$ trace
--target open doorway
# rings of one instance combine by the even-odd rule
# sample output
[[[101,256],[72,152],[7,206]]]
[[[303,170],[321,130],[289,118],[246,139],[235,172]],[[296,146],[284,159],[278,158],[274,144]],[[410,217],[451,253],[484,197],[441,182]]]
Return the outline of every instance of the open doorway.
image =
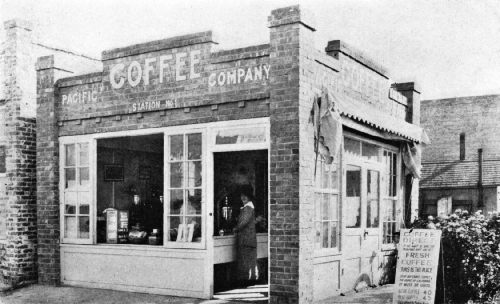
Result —
[[[255,301],[267,299],[268,291],[267,285],[268,279],[268,150],[263,150],[250,151],[226,152],[214,153],[214,261],[214,285],[215,297],[236,300],[250,300]],[[238,217],[243,206],[240,195],[243,188],[252,190],[255,219],[255,226],[257,242],[256,254],[257,258],[256,277],[247,288],[243,288],[237,278],[238,267],[237,240],[233,230],[236,226]]]

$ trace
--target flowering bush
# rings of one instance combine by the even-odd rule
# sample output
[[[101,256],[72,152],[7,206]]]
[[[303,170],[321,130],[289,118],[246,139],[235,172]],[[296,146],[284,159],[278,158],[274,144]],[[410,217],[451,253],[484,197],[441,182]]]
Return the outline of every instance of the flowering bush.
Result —
[[[442,230],[441,257],[438,272],[436,295],[436,303],[466,303],[470,301],[476,303],[494,303],[500,294],[500,214],[494,213],[484,216],[480,211],[471,215],[466,211],[457,210],[454,214],[436,219],[419,220],[414,223],[414,228],[434,228]],[[442,261],[444,259],[444,268]]]

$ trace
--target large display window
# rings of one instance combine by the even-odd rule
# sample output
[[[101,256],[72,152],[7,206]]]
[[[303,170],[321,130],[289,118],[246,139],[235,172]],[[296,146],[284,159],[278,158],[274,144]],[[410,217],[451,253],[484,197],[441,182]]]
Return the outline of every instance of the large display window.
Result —
[[[227,151],[242,151],[232,155],[234,165],[230,166],[218,159],[217,170],[240,170],[242,166],[241,156],[252,156],[249,166],[260,177],[254,187],[259,189],[259,214],[263,219],[261,232],[267,232],[267,151],[241,153],[245,150],[267,149],[269,142],[269,129],[267,121],[260,119],[225,122],[188,126],[62,137],[60,139],[60,170],[61,242],[77,244],[144,245],[174,248],[205,249],[207,244],[207,231],[217,236],[222,228],[220,221],[211,221],[207,225],[206,216],[221,218],[222,207],[214,209],[214,194],[206,192],[207,186],[214,188],[213,181],[207,181],[207,176],[213,176],[213,155]],[[209,207],[207,197],[211,200]]]

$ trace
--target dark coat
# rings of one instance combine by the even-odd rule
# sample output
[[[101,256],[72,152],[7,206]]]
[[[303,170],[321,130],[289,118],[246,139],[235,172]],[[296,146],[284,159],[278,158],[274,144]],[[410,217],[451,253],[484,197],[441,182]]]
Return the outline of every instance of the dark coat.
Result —
[[[257,247],[256,235],[255,222],[255,213],[254,208],[249,206],[245,206],[247,207],[242,208],[239,215],[238,220],[236,227],[237,236],[238,240],[238,247],[244,246],[249,247]]]
[[[242,281],[258,279],[257,268],[257,245],[255,223],[255,213],[254,208],[247,206],[241,209],[236,228],[238,242],[237,255],[237,267],[238,271],[237,275],[237,279]]]

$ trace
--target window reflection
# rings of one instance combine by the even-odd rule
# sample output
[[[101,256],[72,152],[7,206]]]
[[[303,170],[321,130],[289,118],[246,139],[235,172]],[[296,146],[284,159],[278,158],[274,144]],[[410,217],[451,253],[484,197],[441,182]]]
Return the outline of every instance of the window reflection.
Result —
[[[361,221],[361,199],[360,195],[361,189],[361,168],[353,166],[347,166],[346,175],[346,195],[347,203],[346,210],[347,208],[346,221],[346,227],[351,228],[355,228],[360,227]]]

